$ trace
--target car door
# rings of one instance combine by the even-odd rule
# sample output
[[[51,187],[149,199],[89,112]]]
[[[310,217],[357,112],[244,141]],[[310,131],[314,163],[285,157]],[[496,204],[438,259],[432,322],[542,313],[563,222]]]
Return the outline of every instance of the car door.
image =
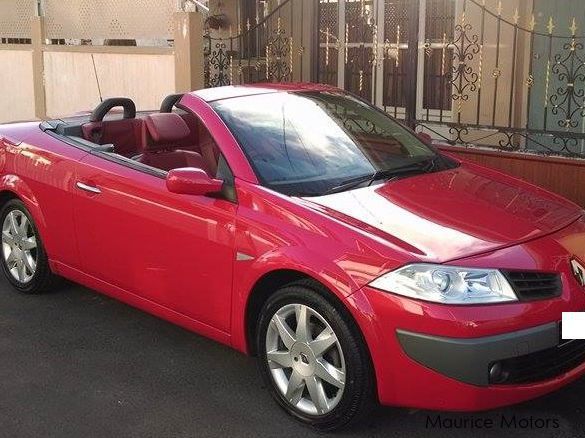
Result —
[[[14,191],[24,200],[32,215],[41,234],[45,248],[52,263],[60,263],[77,268],[79,264],[79,256],[73,232],[74,227],[72,195],[75,169],[81,159],[87,155],[87,151],[64,142],[49,134],[50,124],[42,124],[46,132],[38,132],[28,137],[26,142],[21,142],[6,149],[0,159],[2,166],[7,159],[11,164],[10,172],[3,177],[1,183],[4,188]]]
[[[174,194],[167,191],[164,173],[128,160],[116,159],[101,153],[93,153],[84,158],[76,176],[76,190],[74,201],[76,230],[83,272],[94,277],[227,333],[229,328],[236,205],[226,200],[208,197]]]

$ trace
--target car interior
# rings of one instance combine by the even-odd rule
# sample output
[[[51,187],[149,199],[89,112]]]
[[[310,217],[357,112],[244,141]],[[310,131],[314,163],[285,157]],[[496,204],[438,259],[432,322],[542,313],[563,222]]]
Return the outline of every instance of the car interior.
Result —
[[[230,173],[226,163],[210,133],[194,114],[176,107],[183,94],[173,94],[164,99],[158,112],[145,112],[137,113],[135,103],[129,98],[109,98],[100,103],[90,115],[78,116],[66,119],[44,122],[42,126],[43,130],[58,136],[79,147],[98,152],[134,167],[151,169],[159,173],[165,173],[173,169],[191,167],[202,169],[211,177],[224,179]]]

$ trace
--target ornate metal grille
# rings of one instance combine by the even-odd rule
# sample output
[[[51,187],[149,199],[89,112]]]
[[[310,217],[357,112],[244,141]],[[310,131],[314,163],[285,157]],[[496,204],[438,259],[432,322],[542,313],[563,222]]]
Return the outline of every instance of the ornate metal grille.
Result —
[[[339,37],[340,33],[339,24],[339,2],[336,0],[321,1],[319,19],[319,77],[321,82],[333,85],[337,85],[338,81],[338,72],[339,64],[338,60],[339,52],[341,46]]]
[[[248,10],[237,27],[231,26],[228,30],[207,28],[205,37],[208,42],[205,60],[205,84],[210,87],[257,82],[286,82],[296,80],[309,80],[305,76],[304,60],[305,46],[310,40],[305,33],[304,13],[305,1],[283,0],[279,2],[257,1],[256,7]]]
[[[453,41],[454,37],[455,9],[455,2],[448,0],[427,0],[426,5],[425,17],[424,60],[425,82],[424,86],[423,107],[428,111],[427,118],[430,118],[430,110],[439,110],[441,119],[441,111],[447,111],[451,109],[451,78],[447,75],[452,71],[453,59],[453,50],[447,46],[447,41]]]
[[[406,4],[409,0],[398,0],[384,2],[384,72],[383,95],[383,105],[387,111],[389,107],[394,108],[393,114],[398,117],[398,108],[404,108],[406,105],[406,98],[404,92],[404,83],[407,73],[406,68],[406,64],[402,61],[405,56],[405,52],[408,47],[407,43],[407,37],[409,29],[408,9]]]
[[[422,0],[320,0],[319,81],[336,84],[362,96],[399,118],[408,113],[416,115],[413,125],[439,139],[455,144],[478,145],[513,151],[523,151],[585,158],[585,3],[577,0],[548,1]],[[418,84],[416,97],[404,92],[413,80]],[[416,63],[405,62],[415,48],[418,54]],[[419,4],[420,15],[411,14],[413,2]]]

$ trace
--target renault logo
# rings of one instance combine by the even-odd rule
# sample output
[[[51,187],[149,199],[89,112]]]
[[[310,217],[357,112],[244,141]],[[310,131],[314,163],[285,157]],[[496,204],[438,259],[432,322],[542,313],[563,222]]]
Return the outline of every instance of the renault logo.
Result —
[[[571,265],[573,273],[580,284],[585,287],[585,268],[577,261],[573,259],[571,262]]]

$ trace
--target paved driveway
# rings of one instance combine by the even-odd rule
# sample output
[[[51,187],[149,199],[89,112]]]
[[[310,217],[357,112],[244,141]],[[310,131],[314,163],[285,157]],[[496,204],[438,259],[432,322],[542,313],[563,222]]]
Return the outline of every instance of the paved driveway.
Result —
[[[100,437],[231,437],[248,436],[295,437],[317,435],[288,418],[272,401],[262,386],[253,359],[115,301],[74,285],[65,285],[61,291],[41,296],[26,296],[13,293],[4,281],[0,281],[0,436],[9,438],[30,437]],[[338,436],[405,437],[494,437],[503,435],[572,437],[585,436],[585,379],[551,396],[516,407],[480,415],[442,415],[442,429],[432,425],[439,414],[401,409],[379,409],[360,430],[346,432]],[[493,423],[488,429],[484,428],[490,419]]]

